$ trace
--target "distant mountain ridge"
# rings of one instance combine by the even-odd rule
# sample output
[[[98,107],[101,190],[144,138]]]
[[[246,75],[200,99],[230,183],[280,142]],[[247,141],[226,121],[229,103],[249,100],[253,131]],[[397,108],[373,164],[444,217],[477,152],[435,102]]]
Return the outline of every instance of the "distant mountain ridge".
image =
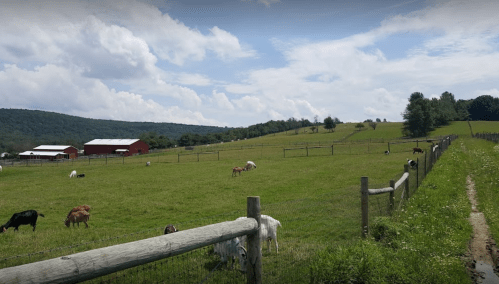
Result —
[[[203,126],[169,123],[139,122],[131,122],[110,120],[92,119],[45,111],[20,109],[8,109],[0,108],[0,152],[8,148],[25,143],[36,144],[69,144],[80,147],[85,143],[94,139],[103,138],[111,139],[126,138],[139,138],[139,135],[145,132],[155,132],[160,135],[176,140],[180,138],[183,133],[190,133],[204,135],[211,133],[218,133],[233,129],[225,127]]]

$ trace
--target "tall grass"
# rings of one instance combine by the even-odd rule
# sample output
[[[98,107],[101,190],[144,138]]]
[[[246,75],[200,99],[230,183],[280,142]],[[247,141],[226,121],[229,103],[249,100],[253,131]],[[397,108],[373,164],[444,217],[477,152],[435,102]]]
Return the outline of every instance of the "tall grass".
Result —
[[[371,229],[371,235],[366,239],[352,246],[342,246],[332,245],[318,253],[311,267],[312,283],[470,283],[471,279],[466,271],[464,259],[467,251],[467,245],[473,229],[467,220],[471,209],[466,193],[466,177],[468,173],[467,158],[463,138],[453,142],[452,146],[445,152],[430,174],[426,178],[417,192],[401,211],[396,212],[393,217],[378,217]]]

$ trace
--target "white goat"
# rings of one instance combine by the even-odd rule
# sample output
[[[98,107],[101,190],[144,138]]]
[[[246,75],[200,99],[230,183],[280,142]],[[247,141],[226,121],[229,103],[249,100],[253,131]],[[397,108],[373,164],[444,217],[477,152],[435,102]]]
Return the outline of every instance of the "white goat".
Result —
[[[150,161],[146,162],[146,166],[150,166],[150,162],[148,162]]]
[[[234,266],[235,258],[238,257],[239,259],[240,266],[241,271],[246,272],[247,254],[246,250],[242,244],[242,241],[237,237],[232,239],[214,244],[214,252],[220,256],[222,262],[227,265],[230,256],[232,260],[231,270]]]
[[[2,172],[2,166],[0,164],[0,172]]]
[[[75,177],[77,174],[78,173],[74,170],[70,173],[69,178]]]
[[[256,169],[257,167],[255,163],[251,161],[247,161],[247,166],[249,164],[250,165]]]
[[[268,251],[270,252],[271,250],[270,245],[271,247],[272,238],[275,242],[276,250],[276,253],[278,253],[277,230],[277,226],[282,227],[281,222],[267,215],[261,215],[260,234],[260,241],[266,241],[267,243]],[[239,238],[241,238],[241,241],[244,245],[246,241],[246,236],[243,236]],[[246,218],[248,217],[240,217],[235,220],[238,220]]]

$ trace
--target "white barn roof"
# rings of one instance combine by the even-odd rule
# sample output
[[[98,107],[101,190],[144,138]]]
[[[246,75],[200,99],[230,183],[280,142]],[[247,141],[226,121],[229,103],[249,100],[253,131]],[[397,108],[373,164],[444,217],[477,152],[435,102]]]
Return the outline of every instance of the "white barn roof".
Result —
[[[68,155],[67,153],[59,152],[41,151],[26,151],[18,154],[20,155],[18,156],[51,156],[64,155]]]
[[[84,144],[85,145],[131,145],[136,142],[140,140],[138,139],[95,139],[91,141]]]
[[[34,148],[33,150],[49,150],[58,151],[62,151],[72,146],[64,145],[41,145],[39,146]]]

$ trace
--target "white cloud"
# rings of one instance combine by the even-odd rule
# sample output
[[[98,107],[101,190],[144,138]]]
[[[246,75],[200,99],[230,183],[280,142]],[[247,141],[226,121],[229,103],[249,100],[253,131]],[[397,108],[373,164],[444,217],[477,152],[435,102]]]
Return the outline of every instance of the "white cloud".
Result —
[[[232,101],[238,108],[255,113],[259,113],[263,111],[265,109],[265,105],[263,104],[259,98],[250,96],[245,96],[240,99],[236,99]]]
[[[212,93],[212,98],[214,102],[220,109],[225,110],[234,110],[234,106],[233,105],[229,100],[225,94],[226,93],[217,93],[216,90],[213,90]]]
[[[491,88],[493,89],[485,90],[477,90],[473,93],[473,97],[476,97],[484,95],[489,95],[494,97],[499,98],[499,90],[496,88]]]
[[[13,108],[25,108],[29,106],[64,113],[86,117],[131,121],[150,121],[171,122],[200,125],[222,125],[222,123],[213,119],[207,119],[199,112],[183,109],[177,106],[165,107],[151,100],[145,100],[142,95],[130,92],[118,91],[110,89],[98,80],[83,77],[71,70],[53,65],[38,67],[31,71],[19,68],[15,65],[4,65],[4,70],[0,72],[0,85],[4,86],[0,96],[3,103]]]
[[[212,84],[211,80],[207,77],[201,74],[197,74],[181,73],[182,74],[178,74],[178,76],[176,80],[179,84],[186,85],[204,86],[208,86]]]

